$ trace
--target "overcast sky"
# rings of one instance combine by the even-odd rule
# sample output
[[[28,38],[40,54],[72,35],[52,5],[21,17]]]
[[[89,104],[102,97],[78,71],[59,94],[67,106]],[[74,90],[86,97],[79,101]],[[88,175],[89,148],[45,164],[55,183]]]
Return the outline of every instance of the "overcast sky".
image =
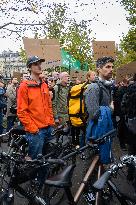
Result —
[[[116,43],[119,43],[122,36],[122,33],[126,34],[128,32],[129,26],[128,22],[126,20],[126,16],[127,14],[123,7],[115,0],[85,0],[87,1],[81,0],[76,1],[74,0],[55,0],[56,3],[63,3],[64,2],[69,3],[70,8],[69,15],[70,17],[74,18],[78,21],[96,18],[94,20],[90,22],[90,27],[93,31],[91,36],[96,38],[96,40],[109,40],[116,41]],[[14,51],[19,50],[20,46],[22,46],[22,39],[16,40],[13,34],[9,38],[6,34],[5,39],[0,36],[0,53],[4,50],[9,50],[9,49]],[[33,19],[34,15],[29,12],[28,13],[24,15],[30,19],[30,23]],[[33,37],[33,33],[29,30],[25,35],[25,37]],[[20,19],[22,14],[24,13],[19,13],[21,14],[16,17],[16,21],[17,23],[19,18]],[[46,0],[47,4],[53,2],[53,0]],[[44,19],[43,13],[42,15],[41,13],[40,18],[40,19]],[[4,22],[0,20],[0,27]],[[82,5],[84,4],[89,4],[87,5]],[[0,30],[1,35],[2,30]],[[75,3],[78,2],[78,4]],[[9,21],[11,21],[10,18]],[[8,20],[5,21],[8,22]]]

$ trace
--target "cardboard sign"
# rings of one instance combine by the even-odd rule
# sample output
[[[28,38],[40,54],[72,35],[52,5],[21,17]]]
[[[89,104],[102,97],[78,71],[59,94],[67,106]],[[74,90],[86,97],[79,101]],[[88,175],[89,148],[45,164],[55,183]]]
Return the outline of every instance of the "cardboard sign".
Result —
[[[92,41],[93,54],[94,60],[98,60],[97,59],[102,57],[105,56],[112,56],[115,60],[116,54],[115,45],[115,41]]]
[[[123,82],[121,81],[125,78],[129,78],[133,77],[133,76],[136,72],[136,61],[129,63],[124,65],[117,69],[116,76],[116,80],[117,84],[119,82]]]
[[[27,57],[33,56],[35,55],[41,58],[45,59],[45,63],[43,65],[44,68],[50,68],[58,66],[62,65],[61,64],[61,57],[60,44],[58,40],[56,39],[37,39],[23,38],[24,47]]]

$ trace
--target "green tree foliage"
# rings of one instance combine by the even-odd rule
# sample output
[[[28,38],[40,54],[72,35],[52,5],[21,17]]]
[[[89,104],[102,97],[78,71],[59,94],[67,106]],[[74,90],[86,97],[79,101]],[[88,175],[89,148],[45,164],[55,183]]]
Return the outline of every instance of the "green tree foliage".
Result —
[[[83,21],[79,23],[77,23],[74,19],[68,18],[68,17],[67,13],[69,9],[67,4],[58,4],[54,3],[52,7],[51,6],[49,10],[45,17],[44,21],[40,22],[41,24],[45,24],[44,30],[44,34],[45,38],[54,38],[59,39],[61,47],[62,47],[67,51],[76,59],[80,61],[82,65],[80,69],[84,69],[85,62],[87,66],[88,63],[88,68],[90,69],[94,69],[94,66],[92,62],[91,41],[92,40],[90,37],[91,31],[92,30],[88,29],[87,23],[89,23],[87,21]],[[21,50],[20,54],[24,60],[26,59],[24,56],[24,52],[25,51]],[[38,33],[36,33],[36,37],[38,37]]]
[[[133,61],[136,61],[136,27],[135,29],[136,21],[136,1],[134,0],[121,0],[121,5],[124,6],[125,10],[129,13],[128,14],[126,18],[130,25],[130,29],[127,34],[128,35],[124,35],[121,41],[120,48],[117,52],[117,58],[115,64],[117,68],[123,65]]]
[[[66,26],[66,22],[70,23],[70,19],[67,18],[67,13],[68,7],[65,3],[63,4],[60,3],[60,4],[53,3],[53,6],[51,7],[50,8],[46,16],[45,15],[45,20],[42,22],[40,23],[43,23],[47,26],[45,27],[44,28],[44,34],[46,38],[55,38],[61,40],[62,40],[64,35],[66,32],[67,27]],[[64,43],[62,42],[61,42],[62,44]]]
[[[131,27],[126,36],[123,36],[123,39],[121,44],[123,49],[124,49],[124,51],[128,53],[130,52],[134,53],[134,58],[135,60],[136,52],[136,26],[135,28],[136,24],[136,0],[121,0],[121,4],[123,5],[125,9],[128,13],[127,19],[129,22]]]
[[[128,13],[127,20],[129,21],[130,25],[135,26],[136,24],[136,0],[121,0],[121,4],[123,5],[125,9]]]
[[[87,25],[87,21],[83,21],[78,24],[76,21],[73,21],[71,25],[70,26],[68,31],[64,37],[64,43],[63,47],[68,51],[69,51],[72,56],[77,59],[81,62],[81,69],[83,69],[85,63],[88,64],[88,68],[90,69],[94,69],[94,66],[92,62],[92,56],[91,43],[92,39],[90,38],[91,30],[88,29]]]

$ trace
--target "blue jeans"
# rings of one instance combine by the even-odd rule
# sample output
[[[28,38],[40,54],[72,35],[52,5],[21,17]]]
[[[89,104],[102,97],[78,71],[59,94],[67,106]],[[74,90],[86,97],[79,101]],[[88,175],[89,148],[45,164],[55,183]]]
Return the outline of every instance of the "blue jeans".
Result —
[[[12,128],[13,128],[16,118],[16,116],[8,116],[7,119],[7,132]]]
[[[4,133],[3,132],[3,124],[2,126],[3,122],[3,112],[1,108],[0,111],[0,134]]]
[[[29,153],[28,153],[31,158],[33,159],[37,158],[38,153],[39,154],[42,154],[43,148],[44,143],[46,143],[52,139],[53,137],[52,138],[51,134],[53,130],[53,127],[49,126],[50,127],[40,129],[40,131],[36,134],[28,133],[26,134],[26,138],[29,144]]]

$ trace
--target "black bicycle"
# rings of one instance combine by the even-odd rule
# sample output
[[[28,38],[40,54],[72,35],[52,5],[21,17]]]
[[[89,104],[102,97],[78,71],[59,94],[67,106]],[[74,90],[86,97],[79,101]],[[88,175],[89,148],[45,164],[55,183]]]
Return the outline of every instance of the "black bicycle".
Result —
[[[115,195],[118,200],[118,202],[122,205],[136,205],[136,193],[127,194],[120,191],[113,181],[111,181],[111,178],[117,174],[117,172],[125,166],[131,166],[129,165],[136,167],[136,156],[130,155],[132,156],[130,156],[127,155],[122,157],[119,163],[111,165],[110,169],[107,170],[100,178],[100,179],[95,182],[93,186],[96,189],[94,190],[100,191],[104,190],[104,189],[107,184],[110,194],[110,196],[109,205],[111,200],[112,202],[112,198],[113,194]]]
[[[52,133],[52,135],[53,139],[46,143],[46,152],[43,153],[45,154],[44,159],[48,159],[49,157],[54,158],[61,158],[71,152],[72,152],[72,148],[71,139],[69,135],[69,129],[64,127],[65,126],[59,126],[59,127],[55,129]],[[0,137],[8,139],[9,145],[6,154],[7,155],[11,157],[20,154],[23,160],[27,154],[28,150],[28,145],[27,141],[24,136],[25,136],[25,132],[23,129],[17,128],[16,129],[12,129],[7,133],[1,136]],[[52,204],[59,204],[60,201],[64,194],[64,191],[60,191],[57,187],[46,187],[46,189],[44,189],[44,194],[48,195],[48,199]],[[39,189],[38,183],[36,178],[32,179],[30,179],[28,183],[24,184],[23,187],[29,191],[35,193],[37,193],[41,191],[41,189]],[[10,169],[10,165],[11,163],[9,160],[7,163],[1,164],[1,181],[5,180],[5,178],[9,178],[7,176]],[[53,166],[48,167],[48,176],[52,176],[58,174],[63,169],[60,165],[56,164],[52,165]],[[42,158],[42,156],[40,157],[39,155],[38,159]]]
[[[43,158],[34,160],[27,162],[23,160],[25,159],[20,158],[21,156],[17,154],[11,156],[6,154],[2,154],[1,157],[1,163],[6,163],[7,167],[7,171],[6,172],[9,178],[9,183],[8,181],[7,186],[5,189],[1,189],[1,204],[7,205],[13,205],[14,203],[14,192],[18,192],[19,193],[26,198],[29,202],[29,204],[37,205],[44,204],[53,204],[52,202],[52,198],[50,198],[45,190],[46,187],[54,187],[61,190],[64,197],[64,190],[69,201],[69,204],[73,205],[78,204],[79,199],[83,193],[87,182],[89,182],[89,178],[91,175],[92,171],[97,163],[99,158],[97,154],[98,152],[98,146],[97,144],[91,145],[93,144],[87,144],[86,146],[80,149],[78,149],[64,157],[62,159],[66,161],[66,160],[76,158],[74,157],[87,149],[90,149],[90,151],[93,151],[94,160],[93,162],[88,169],[88,170],[85,175],[84,180],[81,184],[75,196],[75,198],[73,198],[71,191],[72,181],[72,177],[75,166],[75,160],[74,163],[64,168],[62,172],[55,176],[51,177],[50,177],[46,180],[42,190],[39,186],[39,193],[38,191],[34,192],[30,189],[23,189],[21,186],[22,184],[34,179],[38,178],[38,173],[42,171],[47,173],[47,171],[51,165],[52,164],[59,164],[60,167],[66,163],[60,159],[58,159],[55,161],[52,159],[47,160]],[[110,135],[114,133],[116,131],[113,131],[104,136],[99,140],[96,140],[98,144],[102,143],[110,137]],[[38,189],[39,184],[35,185]],[[9,192],[11,191],[12,193]]]

